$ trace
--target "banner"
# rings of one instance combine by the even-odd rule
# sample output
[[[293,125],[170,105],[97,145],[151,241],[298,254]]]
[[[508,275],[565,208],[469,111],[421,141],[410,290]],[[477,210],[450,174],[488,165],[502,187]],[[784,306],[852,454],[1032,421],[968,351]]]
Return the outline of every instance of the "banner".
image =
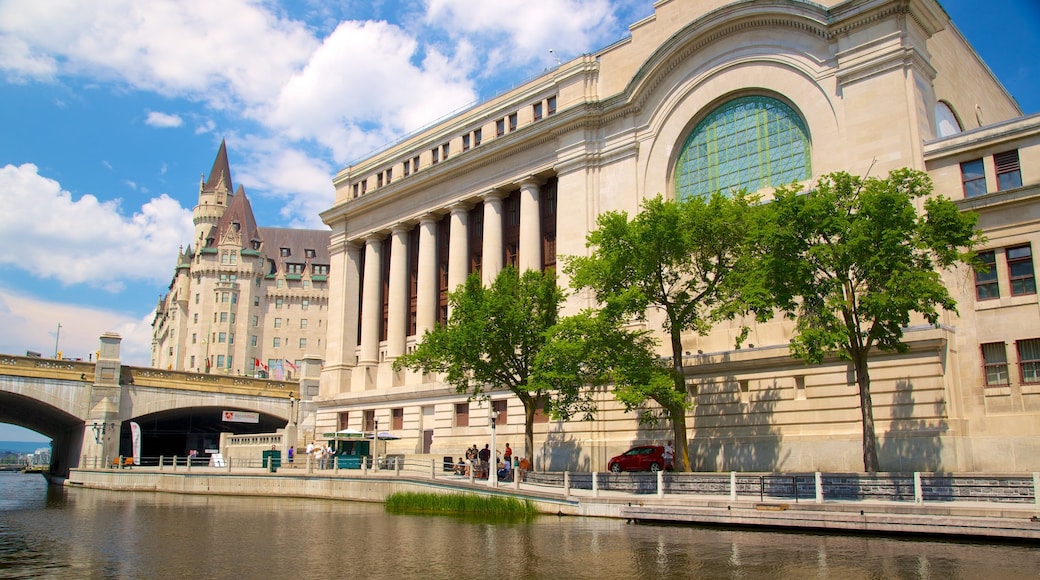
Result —
[[[253,412],[234,411],[226,410],[222,412],[222,421],[227,422],[259,423],[259,413]]]
[[[140,465],[141,463],[140,459],[141,451],[141,430],[140,425],[136,422],[130,422],[132,446],[132,452],[134,465]]]
[[[284,380],[284,370],[282,364],[282,359],[271,359],[269,364],[270,372],[269,378],[276,380]]]

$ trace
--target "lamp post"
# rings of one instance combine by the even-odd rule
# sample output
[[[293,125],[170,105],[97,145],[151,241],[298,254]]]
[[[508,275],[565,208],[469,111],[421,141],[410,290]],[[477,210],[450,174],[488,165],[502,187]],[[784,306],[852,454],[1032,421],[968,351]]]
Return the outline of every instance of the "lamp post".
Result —
[[[54,348],[55,353],[54,357],[59,359],[59,342],[61,325],[60,322],[57,324],[57,328],[55,344],[55,350]]]
[[[489,468],[488,479],[490,487],[497,487],[497,459],[496,436],[496,418],[494,415],[494,410],[492,406],[492,415],[490,419],[491,431],[491,451],[489,461]]]
[[[99,423],[95,421],[91,427],[93,431],[96,444],[101,444],[103,440],[106,433],[106,423]]]

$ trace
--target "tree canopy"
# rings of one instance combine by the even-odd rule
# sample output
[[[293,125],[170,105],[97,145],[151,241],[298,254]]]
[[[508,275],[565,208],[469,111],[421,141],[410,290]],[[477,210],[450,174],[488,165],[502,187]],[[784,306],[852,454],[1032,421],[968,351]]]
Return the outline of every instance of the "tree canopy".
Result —
[[[644,200],[639,213],[630,219],[626,212],[607,212],[598,217],[597,228],[586,237],[590,255],[567,258],[565,266],[575,289],[590,289],[600,307],[601,316],[619,329],[631,320],[646,320],[649,310],[662,312],[671,355],[652,364],[642,352],[654,347],[649,336],[631,344],[630,364],[642,360],[643,366],[632,364],[616,373],[621,380],[615,386],[617,397],[629,410],[654,400],[660,407],[660,417],[671,423],[675,439],[676,469],[689,470],[686,413],[690,406],[683,370],[682,334],[691,330],[705,335],[718,319],[736,314],[735,304],[750,303],[734,299],[742,290],[738,281],[747,267],[746,257],[754,228],[753,198],[739,192],[730,197],[717,193],[709,197],[692,197],[677,201],[656,197]],[[657,416],[648,412],[651,421]]]
[[[791,346],[795,355],[816,364],[829,354],[851,361],[855,370],[863,422],[863,459],[866,472],[879,471],[871,398],[868,359],[872,350],[906,352],[903,334],[914,312],[932,325],[939,325],[940,309],[955,311],[956,304],[942,280],[939,270],[972,259],[972,247],[981,241],[975,229],[976,215],[961,212],[951,200],[933,195],[929,175],[909,168],[892,171],[887,178],[860,178],[841,171],[820,177],[814,189],[803,194],[797,186],[779,188],[768,208],[768,225],[760,230],[758,276],[774,305],[797,322]],[[923,213],[919,213],[914,201],[924,198]]]
[[[507,388],[522,402],[525,410],[525,457],[533,458],[533,424],[536,411],[543,410],[565,420],[578,413],[589,419],[596,409],[586,385],[598,382],[594,361],[579,362],[586,352],[582,345],[567,344],[567,338],[583,323],[579,320],[559,321],[559,310],[563,297],[552,273],[528,270],[521,275],[514,267],[507,267],[500,272],[490,287],[482,286],[479,271],[469,276],[464,285],[449,294],[450,316],[446,323],[427,332],[414,351],[397,358],[393,363],[396,370],[408,368],[426,373],[442,373],[445,381],[472,399],[486,398],[492,389]]]

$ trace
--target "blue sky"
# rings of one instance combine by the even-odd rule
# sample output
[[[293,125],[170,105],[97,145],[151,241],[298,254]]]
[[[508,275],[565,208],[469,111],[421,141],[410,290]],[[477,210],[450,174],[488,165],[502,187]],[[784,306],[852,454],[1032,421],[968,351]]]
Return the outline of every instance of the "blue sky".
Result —
[[[178,247],[191,241],[191,215],[201,174],[209,170],[222,137],[227,139],[234,183],[244,185],[260,225],[323,228],[317,215],[333,202],[332,174],[353,160],[451,112],[494,95],[556,63],[608,45],[626,35],[628,25],[653,13],[651,0],[375,0],[367,2],[224,0],[218,2],[165,0],[46,1],[0,0],[0,196],[5,210],[0,221],[0,353],[22,354],[27,350],[87,359],[104,331],[114,331],[123,336],[123,359],[129,364],[148,364],[152,313],[159,296],[167,290]],[[1040,3],[1035,0],[991,0],[981,12],[975,0],[945,0],[942,6],[1027,114],[1039,112]],[[33,433],[0,424],[0,440],[24,439]]]

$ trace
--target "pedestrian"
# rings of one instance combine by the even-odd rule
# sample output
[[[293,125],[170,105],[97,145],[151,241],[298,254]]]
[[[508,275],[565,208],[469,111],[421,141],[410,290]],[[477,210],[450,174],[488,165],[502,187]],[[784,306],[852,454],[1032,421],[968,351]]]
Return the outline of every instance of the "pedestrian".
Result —
[[[506,463],[510,463],[512,458],[513,452],[511,448],[509,443],[505,443],[505,449],[503,454],[503,458]]]
[[[294,446],[290,446],[288,449],[287,454],[287,460],[289,465],[292,466],[294,458]]]
[[[673,469],[674,450],[672,446],[672,442],[673,441],[669,440],[664,447],[662,455],[665,464],[664,467],[667,471]]]
[[[480,471],[480,477],[484,478],[489,476],[490,463],[491,453],[489,448],[489,444],[485,444],[485,448],[479,451]]]

